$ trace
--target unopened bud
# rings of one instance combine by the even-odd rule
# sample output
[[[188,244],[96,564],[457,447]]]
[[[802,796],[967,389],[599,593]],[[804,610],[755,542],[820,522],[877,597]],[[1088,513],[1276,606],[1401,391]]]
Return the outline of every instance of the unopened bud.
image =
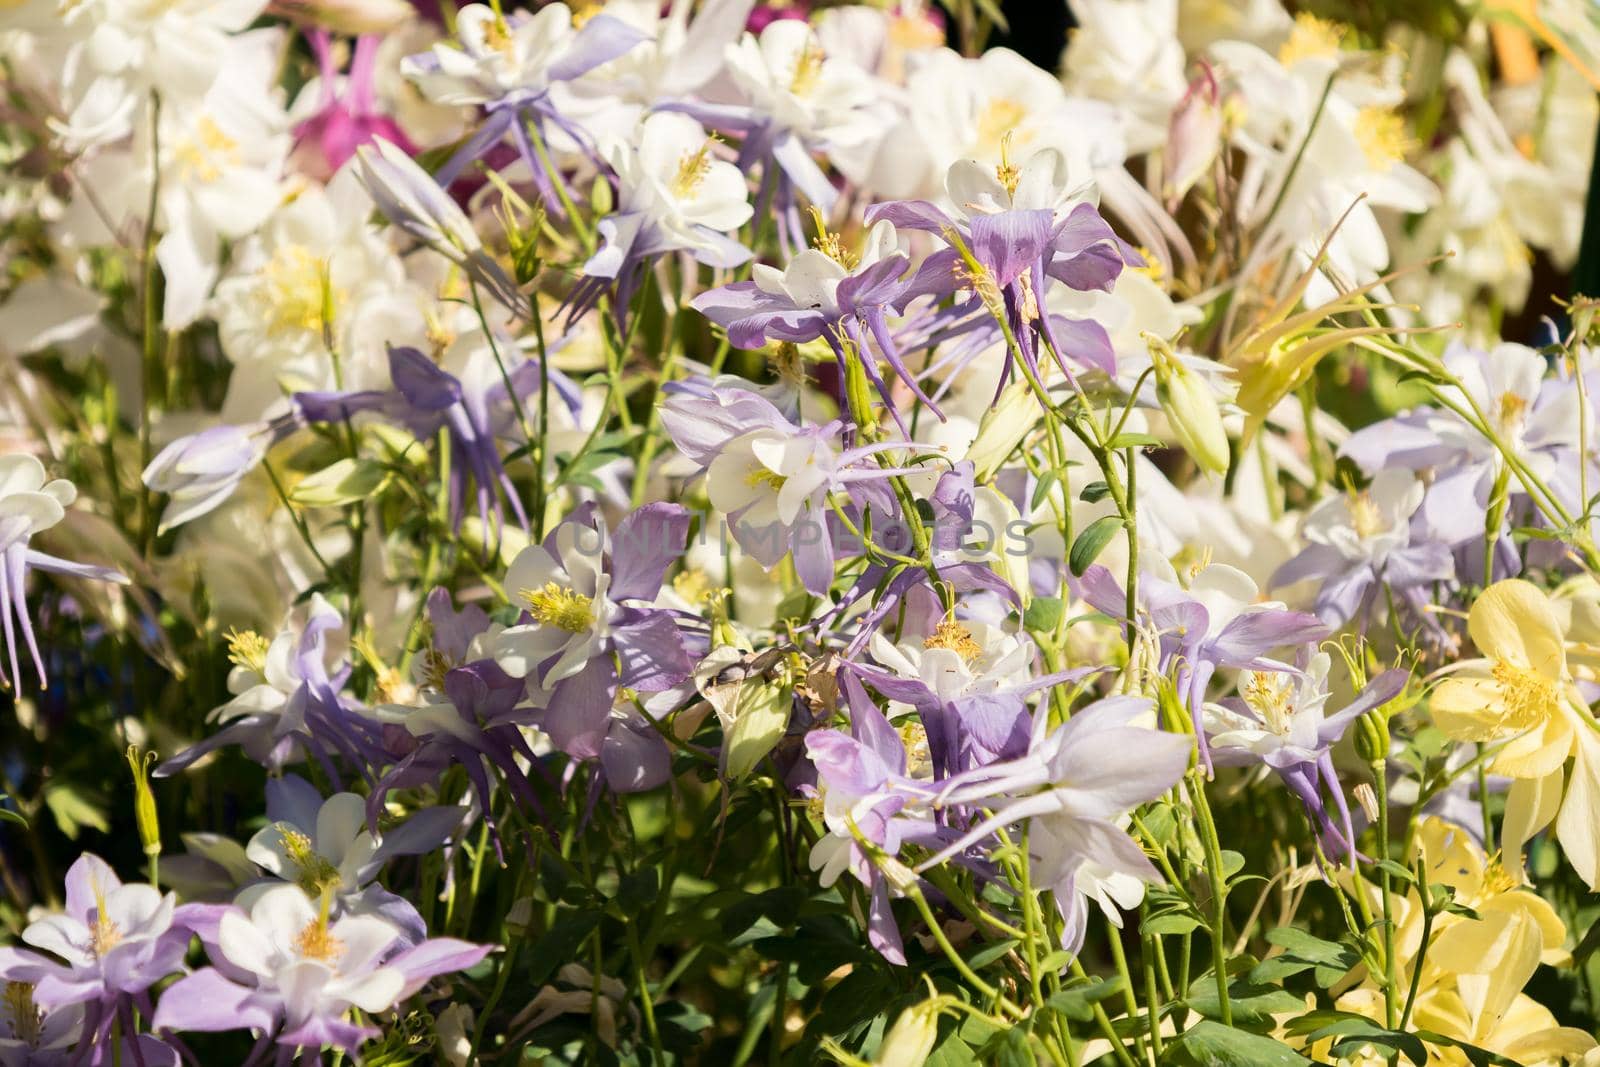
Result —
[[[723,718],[724,737],[720,759],[722,774],[733,781],[739,781],[749,774],[763,758],[769,754],[786,733],[792,705],[791,687],[770,681],[760,675],[753,675],[742,683],[735,699],[719,717]]]
[[[1143,337],[1150,349],[1157,381],[1157,399],[1182,447],[1204,471],[1214,474],[1226,474],[1230,460],[1229,444],[1217,399],[1209,383],[1185,365],[1166,341],[1146,332]]]
[[[1363,714],[1356,724],[1355,745],[1358,755],[1369,764],[1380,764],[1387,759],[1390,747],[1390,734],[1387,714],[1381,709],[1374,709]]]
[[[937,1039],[939,1021],[944,1005],[944,997],[934,997],[902,1011],[884,1038],[875,1061],[875,1067],[921,1067],[931,1054]]]
[[[845,365],[846,398],[850,413],[865,439],[871,439],[875,436],[877,421],[873,408],[868,378],[863,361],[866,357],[856,345],[841,339],[846,356]]]
[[[135,797],[135,811],[136,825],[145,856],[152,857],[159,855],[162,850],[157,809],[148,779],[149,770],[156,761],[156,755],[153,751],[141,753],[137,745],[130,745],[126,752],[126,758],[132,773]]]

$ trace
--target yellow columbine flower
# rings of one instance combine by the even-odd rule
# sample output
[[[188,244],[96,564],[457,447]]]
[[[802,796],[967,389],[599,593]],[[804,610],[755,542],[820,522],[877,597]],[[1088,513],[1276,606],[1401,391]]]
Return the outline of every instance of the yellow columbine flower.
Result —
[[[1600,881],[1600,732],[1572,683],[1560,621],[1546,593],[1524,580],[1506,580],[1490,586],[1471,607],[1468,630],[1483,658],[1460,663],[1458,670],[1436,688],[1430,706],[1435,725],[1455,740],[1501,744],[1489,767],[1495,772],[1515,779],[1507,797],[1503,839],[1510,870],[1520,877],[1522,845],[1554,818],[1557,835],[1570,863],[1593,889]],[[1575,760],[1570,780],[1564,768],[1569,757]]]

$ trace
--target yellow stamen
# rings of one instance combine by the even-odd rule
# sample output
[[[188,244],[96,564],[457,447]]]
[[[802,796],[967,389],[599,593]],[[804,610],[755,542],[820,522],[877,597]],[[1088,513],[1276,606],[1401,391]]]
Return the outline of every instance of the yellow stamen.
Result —
[[[931,751],[925,727],[917,719],[909,719],[899,727],[898,733],[906,754],[907,775],[916,776],[918,771],[931,766]]]
[[[202,116],[196,125],[195,134],[176,148],[173,155],[186,179],[197,183],[210,183],[221,177],[224,167],[236,165],[240,162],[239,145],[208,116]]]
[[[446,675],[458,665],[432,645],[423,651],[421,664],[419,668],[420,680],[425,687],[435,689],[443,689]]]
[[[1293,680],[1287,675],[1276,672],[1251,672],[1244,685],[1242,695],[1247,705],[1259,715],[1263,721],[1276,735],[1288,735],[1295,710]]]
[[[1284,66],[1290,67],[1305,59],[1322,58],[1337,54],[1342,45],[1347,29],[1344,25],[1303,12],[1296,16],[1290,35],[1279,48],[1277,60]]]
[[[1004,148],[1007,140],[1013,136],[1017,127],[1026,116],[1027,110],[1023,104],[1011,98],[999,97],[990,101],[980,115],[977,123],[976,138],[980,155],[989,155],[997,149]]]
[[[1492,677],[1500,685],[1502,692],[1502,710],[1499,718],[1501,725],[1518,729],[1529,729],[1539,726],[1559,711],[1559,693],[1556,683],[1535,670],[1513,664],[1503,660],[1495,660],[1492,669]]]
[[[40,1041],[42,1025],[42,1015],[34,1000],[34,983],[7,980],[0,1002],[14,1037],[30,1048],[36,1048]]]
[[[1401,160],[1417,145],[1407,130],[1404,119],[1390,107],[1368,106],[1359,110],[1354,121],[1353,131],[1369,165],[1376,170],[1385,170]]]
[[[752,470],[746,475],[745,482],[747,486],[752,488],[762,485],[767,485],[774,489],[781,490],[788,478],[777,472],[764,467],[759,467]]]
[[[709,576],[702,568],[690,567],[680,572],[672,581],[672,587],[683,599],[692,604],[697,604],[707,599],[714,589]]]
[[[338,887],[342,881],[339,871],[329,861],[314,850],[311,840],[304,834],[290,827],[279,825],[278,830],[285,854],[298,869],[297,884],[309,894],[323,893]]]
[[[277,249],[261,272],[267,330],[273,336],[292,331],[315,331],[323,328],[325,296],[335,306],[345,295],[329,286],[327,260],[314,255],[302,245],[290,244]]]
[[[243,630],[231,629],[224,635],[228,645],[228,658],[235,665],[259,674],[265,674],[266,657],[270,646],[269,640],[254,630]]]
[[[1522,427],[1529,405],[1520,395],[1508,391],[1500,396],[1498,403],[1498,428],[1502,435],[1514,436]]]
[[[970,663],[983,655],[983,648],[974,639],[969,629],[952,617],[947,617],[939,623],[934,632],[924,640],[923,649],[947,649],[955,652],[965,661]]]
[[[789,91],[796,96],[805,96],[815,89],[819,81],[825,57],[820,45],[813,40],[809,40],[796,59],[796,65],[789,83]]]
[[[329,929],[329,919],[331,907],[331,892],[322,892],[319,916],[301,930],[295,940],[295,949],[302,958],[332,963],[342,955],[345,947],[342,941],[332,935]]]
[[[96,879],[92,886],[96,904],[96,914],[95,923],[91,933],[91,949],[97,957],[102,957],[122,940],[122,933],[115,923],[108,916],[104,891]]]
[[[815,206],[810,206],[808,210],[817,229],[817,233],[812,246],[847,270],[855,269],[859,262],[859,257],[853,252],[843,246],[840,235],[828,230],[823,215]]]
[[[681,160],[671,185],[671,190],[678,198],[687,198],[695,192],[708,173],[714,160],[711,154],[712,146],[718,142],[719,138],[712,134],[695,152],[685,153]]]
[[[1386,524],[1380,510],[1373,501],[1369,492],[1363,490],[1350,492],[1347,498],[1347,504],[1353,528],[1360,539],[1367,540],[1386,529]]]
[[[1014,196],[1020,179],[1020,173],[1018,168],[1012,164],[1009,158],[1009,150],[1014,131],[1009,130],[1001,137],[1000,148],[1000,162],[996,168],[996,178],[1006,190],[1008,194]]]
[[[577,633],[590,629],[595,621],[591,598],[562,587],[551,581],[540,590],[522,589],[519,594],[529,605],[530,613],[538,623]]]

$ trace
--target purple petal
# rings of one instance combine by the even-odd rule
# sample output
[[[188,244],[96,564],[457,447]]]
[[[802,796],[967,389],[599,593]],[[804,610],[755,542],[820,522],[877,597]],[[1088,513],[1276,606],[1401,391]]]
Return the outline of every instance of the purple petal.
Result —
[[[654,600],[658,594],[666,568],[684,553],[690,519],[687,509],[678,504],[658,502],[637,509],[618,525],[612,536],[612,581],[609,594],[613,600]]]

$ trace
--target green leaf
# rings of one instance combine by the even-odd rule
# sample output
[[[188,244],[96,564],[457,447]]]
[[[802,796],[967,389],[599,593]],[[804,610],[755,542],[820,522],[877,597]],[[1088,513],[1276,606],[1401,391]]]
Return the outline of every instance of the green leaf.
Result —
[[[1062,598],[1052,596],[1036,596],[1031,600],[1024,616],[1024,628],[1029,631],[1038,633],[1053,632],[1059,623],[1064,609]]]
[[[1051,487],[1058,480],[1058,472],[1054,470],[1045,472],[1039,479],[1030,500],[1030,511],[1037,511],[1046,498]]]
[[[1080,492],[1079,496],[1080,500],[1091,503],[1097,502],[1110,494],[1110,488],[1107,482],[1099,480],[1087,484]]]
[[[1274,1014],[1296,1015],[1304,1012],[1306,1008],[1303,998],[1276,986],[1259,986],[1244,982],[1235,982],[1230,985],[1229,996],[1231,1015],[1236,1025],[1254,1030],[1269,1030],[1275,1025]],[[1220,1019],[1221,1012],[1214,979],[1208,976],[1195,984],[1185,1001],[1192,1010],[1207,1018]]]
[[[69,840],[76,840],[82,828],[92,828],[103,833],[109,831],[109,824],[100,799],[79,791],[76,786],[65,784],[53,784],[45,788],[44,801],[62,832]]]
[[[1352,1013],[1333,1010],[1311,1012],[1291,1021],[1288,1028],[1293,1032],[1306,1034],[1307,1044],[1331,1038],[1335,1039],[1330,1050],[1335,1056],[1353,1054],[1367,1044],[1404,1054],[1414,1064],[1428,1063],[1428,1053],[1423,1041],[1413,1034],[1388,1030],[1374,1020]]]
[[[1123,980],[1118,977],[1108,979],[1096,978],[1070,986],[1048,998],[1044,1006],[1076,1021],[1085,1022],[1093,1018],[1093,1009],[1096,1004],[1120,992],[1123,987]]]
[[[1225,1026],[1209,1020],[1202,1020],[1170,1043],[1163,1063],[1183,1067],[1299,1067],[1313,1063],[1277,1039]]]
[[[0,821],[27,828],[28,824],[27,819],[20,813],[12,808],[0,806]],[[4,794],[0,794],[0,804],[10,800],[10,797]]]
[[[1284,949],[1281,954],[1263,960],[1252,969],[1249,979],[1255,983],[1267,983],[1308,970],[1313,971],[1313,978],[1319,986],[1326,987],[1339,980],[1361,961],[1360,953],[1354,948],[1341,943],[1329,942],[1292,927],[1280,927],[1266,933],[1269,942]]]
[[[1142,922],[1140,927],[1142,934],[1183,935],[1203,925],[1202,921],[1187,911],[1175,911],[1157,915],[1152,915]]]
[[[1121,516],[1104,516],[1083,529],[1075,538],[1069,554],[1069,565],[1072,575],[1081,577],[1123,525]]]
[[[1146,433],[1123,432],[1111,439],[1106,445],[1107,450],[1118,450],[1130,448],[1157,447],[1165,447],[1166,443],[1159,438]]]
[[[341,506],[365,499],[379,493],[390,479],[390,472],[382,465],[372,460],[345,458],[303,479],[288,492],[289,500],[295,505],[308,508]]]

